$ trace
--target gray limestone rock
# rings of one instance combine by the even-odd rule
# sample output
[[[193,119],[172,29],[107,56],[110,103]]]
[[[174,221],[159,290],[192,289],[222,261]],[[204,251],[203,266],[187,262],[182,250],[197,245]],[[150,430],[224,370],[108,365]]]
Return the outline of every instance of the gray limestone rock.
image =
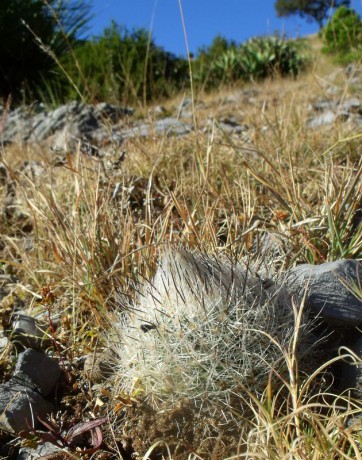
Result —
[[[0,429],[15,434],[25,430],[31,429],[37,425],[37,417],[43,417],[50,413],[53,409],[53,405],[48,401],[46,401],[36,389],[32,389],[29,385],[25,385],[24,382],[18,383],[17,379],[11,378],[8,383],[0,384]]]
[[[360,294],[362,279],[362,263],[355,260],[339,260],[314,266],[307,264],[300,265],[291,270],[286,274],[285,285],[290,295],[295,296],[300,304],[305,296],[306,306],[316,315],[318,315],[330,324],[341,326],[358,326],[362,324],[362,300]]]
[[[312,107],[315,111],[322,112],[329,110],[332,110],[336,108],[336,103],[332,100],[322,100],[313,104]]]
[[[133,127],[128,129],[120,130],[120,134],[124,139],[138,137],[146,137],[152,135],[152,133],[164,135],[175,135],[179,136],[188,134],[192,129],[191,125],[187,123],[182,122],[175,118],[169,117],[157,120],[153,125],[146,123],[142,123]]]
[[[75,138],[80,138],[84,135],[88,135],[113,124],[118,123],[120,119],[132,115],[133,111],[131,108],[102,103],[94,105],[87,105],[80,102],[75,101],[61,106],[54,110],[46,111],[44,107],[29,108],[27,107],[20,107],[8,113],[6,117],[6,122],[4,131],[0,140],[5,143],[20,142],[37,142],[46,140],[51,136],[55,135],[67,129]]]
[[[310,128],[317,128],[323,126],[329,125],[331,124],[336,120],[337,116],[333,111],[329,110],[327,112],[323,113],[320,115],[309,120],[307,126]]]
[[[37,417],[46,417],[53,409],[53,404],[43,398],[48,396],[60,377],[60,370],[57,362],[43,354],[30,349],[19,354],[18,361],[15,368],[15,372],[8,382],[0,384],[0,429],[15,434],[35,427],[38,421]]]
[[[226,117],[220,119],[219,126],[222,131],[227,134],[237,134],[239,135],[249,130],[248,126],[244,124],[243,125],[238,122],[235,118],[236,117]]]
[[[352,77],[358,76],[362,77],[362,67],[355,63],[350,63],[352,64],[347,65],[344,70],[347,76]]]
[[[45,334],[46,334],[47,326],[34,318],[25,314],[19,313],[13,316],[12,327],[13,331],[11,335],[11,339],[15,345],[20,345],[26,348],[40,349],[44,340],[46,339]]]
[[[29,349],[19,354],[18,360],[15,368],[14,377],[19,378],[25,378],[32,382],[33,386],[38,387],[43,396],[48,396],[58,381],[61,373],[58,362],[44,354],[31,349]]]
[[[142,123],[127,129],[121,129],[119,133],[122,137],[124,139],[132,138],[137,137],[145,137],[149,136],[150,132],[150,125],[146,123]]]
[[[168,134],[179,135],[177,136],[188,134],[192,129],[190,125],[186,123],[182,122],[175,118],[169,117],[162,119],[158,120],[155,124],[155,130],[157,134]]]
[[[69,123],[76,126],[80,132],[88,132],[99,127],[98,121],[94,115],[92,109],[82,103],[76,102],[72,102],[72,103],[61,106],[55,110],[48,112],[46,117],[42,114],[33,120],[34,128],[30,139],[34,141],[39,141],[47,139],[51,135],[58,131],[62,130]]]
[[[46,458],[55,460],[59,460],[70,459],[74,457],[67,454],[64,450],[49,442],[47,442],[34,449],[26,447],[21,448],[17,456],[17,460],[33,460],[37,459]]]
[[[349,113],[353,112],[354,113],[361,113],[362,107],[362,105],[361,100],[355,97],[351,97],[351,98],[345,100],[340,106],[340,110],[345,111]]]

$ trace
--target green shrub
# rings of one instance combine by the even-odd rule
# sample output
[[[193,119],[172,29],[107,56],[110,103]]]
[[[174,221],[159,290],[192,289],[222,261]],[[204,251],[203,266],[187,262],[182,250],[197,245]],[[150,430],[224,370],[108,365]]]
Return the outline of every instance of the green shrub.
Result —
[[[75,45],[80,35],[85,31],[89,17],[90,6],[88,0],[49,0],[45,2],[41,0],[1,0],[0,15],[0,98],[6,99],[11,93],[14,103],[21,102],[28,97],[33,98],[39,97],[39,89],[43,86],[44,78],[54,79],[53,73],[57,66],[47,49],[58,56],[63,55],[69,52],[70,47]]]
[[[344,6],[341,6],[335,13],[322,32],[322,35],[325,46],[324,50],[327,52],[337,54],[345,54],[357,49],[361,49],[362,35],[362,22],[359,16],[355,11]]]
[[[96,37],[81,44],[75,50],[75,56],[71,56],[65,64],[65,69],[81,93],[94,100],[121,101],[125,103],[132,103],[136,100],[147,100],[171,96],[172,92],[180,90],[188,79],[187,62],[165,51],[156,45],[145,29],[139,29],[131,32],[113,22],[111,27],[105,29],[101,37]],[[77,92],[74,88],[70,88],[68,98],[77,98]],[[78,65],[74,66],[74,57]]]

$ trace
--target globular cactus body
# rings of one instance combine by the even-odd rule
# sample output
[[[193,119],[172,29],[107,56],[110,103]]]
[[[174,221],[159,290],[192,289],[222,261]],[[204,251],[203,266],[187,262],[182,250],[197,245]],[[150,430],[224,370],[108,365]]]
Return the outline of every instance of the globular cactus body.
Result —
[[[221,258],[179,250],[167,250],[161,259],[153,280],[145,284],[141,293],[130,313],[123,317],[120,327],[121,343],[119,350],[119,379],[122,392],[136,394],[155,409],[165,403],[173,406],[186,398],[192,402],[196,412],[202,413],[204,409],[218,424],[235,425],[241,424],[244,405],[245,388],[257,394],[263,391],[272,368],[282,367],[282,353],[276,343],[286,347],[291,338],[294,324],[293,309],[284,302],[276,289],[265,289],[260,279],[242,264],[235,264]]]

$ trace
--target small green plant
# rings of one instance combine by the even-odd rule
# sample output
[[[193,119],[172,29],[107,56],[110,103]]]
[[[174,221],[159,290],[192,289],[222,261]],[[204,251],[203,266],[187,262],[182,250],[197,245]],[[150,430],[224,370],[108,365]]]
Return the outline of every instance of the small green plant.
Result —
[[[342,55],[358,50],[362,51],[361,43],[362,41],[362,22],[358,14],[352,9],[342,6],[335,13],[322,32],[322,35],[325,46],[324,48],[325,52]]]

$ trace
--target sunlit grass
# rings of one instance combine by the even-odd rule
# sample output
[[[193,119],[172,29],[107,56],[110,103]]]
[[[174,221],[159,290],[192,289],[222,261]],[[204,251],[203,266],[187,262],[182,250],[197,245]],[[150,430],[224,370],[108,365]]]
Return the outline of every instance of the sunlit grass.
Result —
[[[259,84],[220,90],[212,94],[198,94],[195,99],[197,126],[208,126],[183,137],[152,137],[124,141],[125,159],[115,170],[111,160],[85,157],[77,151],[70,151],[63,166],[54,166],[51,152],[41,146],[12,146],[1,149],[2,158],[16,191],[15,209],[0,224],[1,269],[18,275],[19,282],[27,297],[29,311],[42,309],[41,290],[48,285],[55,296],[49,308],[52,314],[60,314],[61,320],[54,338],[59,344],[56,352],[72,364],[75,358],[108,346],[113,337],[114,309],[127,309],[137,294],[139,283],[153,275],[160,250],[169,243],[228,257],[253,259],[252,249],[266,231],[283,236],[289,244],[281,261],[273,261],[277,267],[288,268],[302,262],[317,264],[342,258],[362,259],[362,233],[358,216],[362,201],[361,134],[343,122],[316,130],[306,127],[309,103],[325,96],[327,75],[320,77],[313,71],[297,80],[270,80]],[[278,374],[270,362],[270,378],[265,390],[257,395],[248,389],[243,397],[251,415],[240,434],[238,455],[230,458],[311,459],[361,458],[360,428],[346,425],[347,419],[361,414],[360,402],[347,395],[334,395],[326,388],[317,388],[329,363],[308,377],[299,370],[295,349],[299,333],[297,316],[294,334],[289,346],[278,344],[288,377]],[[225,134],[218,121],[223,117],[234,116],[249,128],[241,137]],[[80,399],[87,416],[92,416],[98,395],[97,390],[83,392]],[[20,170],[24,159],[41,161],[43,170],[40,176],[28,176]],[[107,448],[117,450],[119,424],[114,421],[107,440]],[[170,443],[165,439],[149,446],[149,450],[140,454],[151,459],[152,452]],[[345,96],[349,91],[348,83],[340,73],[335,84]],[[5,182],[0,188],[4,212],[9,187]],[[174,110],[180,102],[179,98],[167,102],[167,110]],[[76,381],[83,381],[75,366],[72,370]],[[0,362],[7,363],[10,355],[3,351]],[[165,448],[165,458],[172,458],[173,453]],[[117,401],[109,401],[108,406],[112,412]],[[200,458],[197,454],[190,453],[189,458]],[[245,90],[256,90],[251,97]],[[24,228],[25,219],[31,228]],[[197,100],[205,103],[198,108]]]

